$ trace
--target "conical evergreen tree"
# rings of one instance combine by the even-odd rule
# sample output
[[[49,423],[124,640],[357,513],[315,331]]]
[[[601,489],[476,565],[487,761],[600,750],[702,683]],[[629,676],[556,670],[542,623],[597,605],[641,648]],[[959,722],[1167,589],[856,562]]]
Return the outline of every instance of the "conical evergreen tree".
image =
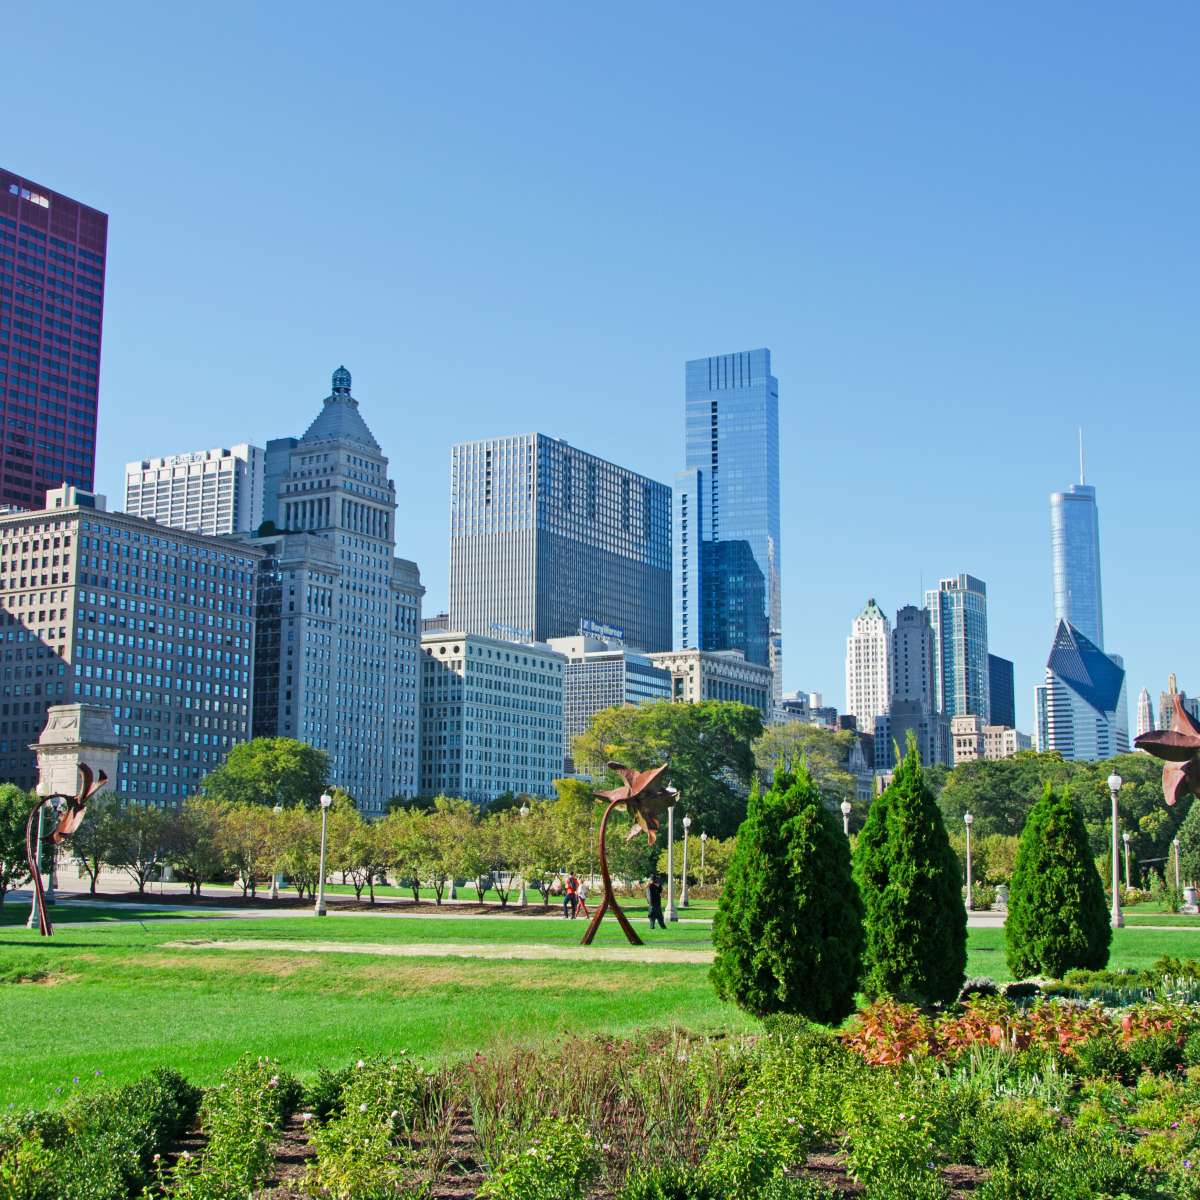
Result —
[[[855,848],[854,873],[865,909],[865,945],[862,988],[869,996],[892,995],[920,1003],[950,1002],[958,995],[966,972],[966,912],[961,890],[959,863],[949,841],[939,809],[925,781],[914,736],[910,732],[906,754],[889,787],[873,802]]]
[[[718,994],[759,1016],[780,1012],[800,1014],[814,1021],[836,1023],[853,1011],[862,955],[862,905],[853,882],[848,844],[834,815],[826,808],[806,767],[777,771],[772,786],[763,793],[754,783],[713,924],[715,958],[711,975]]]
[[[1012,878],[1005,927],[1006,956],[1011,971],[1019,978],[1042,974],[1058,978],[1071,968],[1103,969],[1108,962],[1111,932],[1103,885],[1091,853],[1081,811],[1064,788],[1056,794],[1048,783],[1044,795],[1031,809],[1022,832]]]

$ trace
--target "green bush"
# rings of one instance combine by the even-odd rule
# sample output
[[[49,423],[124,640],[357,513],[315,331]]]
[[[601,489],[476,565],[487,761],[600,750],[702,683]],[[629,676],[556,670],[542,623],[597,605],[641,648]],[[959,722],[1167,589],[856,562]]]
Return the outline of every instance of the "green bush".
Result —
[[[1135,1074],[1146,1070],[1155,1074],[1165,1074],[1177,1071],[1183,1065],[1183,1046],[1178,1035],[1168,1029],[1141,1035],[1131,1040],[1125,1050],[1131,1069]]]
[[[816,1021],[835,1023],[852,1013],[861,965],[862,905],[853,882],[847,841],[806,768],[778,772],[767,792],[752,791],[713,923],[714,960],[711,975],[718,994],[754,1014],[797,1013]]]
[[[597,1149],[582,1123],[550,1117],[538,1124],[530,1139],[506,1153],[491,1176],[477,1192],[478,1200],[578,1200],[599,1175],[601,1163]]]
[[[1111,1140],[1058,1129],[1021,1146],[1011,1159],[996,1164],[988,1180],[975,1192],[976,1200],[1135,1200],[1156,1195],[1155,1185],[1123,1147]]]
[[[922,1003],[954,1001],[964,980],[966,963],[966,913],[961,891],[958,860],[950,844],[939,810],[925,781],[915,741],[910,735],[908,750],[889,787],[873,802],[855,848],[854,873],[865,908],[866,945],[863,960],[862,989],[871,999],[885,994]]]
[[[1031,808],[1020,842],[1011,888],[1005,930],[1007,965],[1017,977],[1045,975],[1060,979],[1071,968],[1103,969],[1108,961],[1111,931],[1102,883],[1092,859],[1082,814],[1065,789],[1056,794],[1048,783],[1042,798]]]
[[[1078,1076],[1084,1079],[1128,1079],[1132,1073],[1130,1061],[1126,1053],[1113,1037],[1095,1036],[1078,1043],[1071,1049],[1070,1056],[1073,1069]]]

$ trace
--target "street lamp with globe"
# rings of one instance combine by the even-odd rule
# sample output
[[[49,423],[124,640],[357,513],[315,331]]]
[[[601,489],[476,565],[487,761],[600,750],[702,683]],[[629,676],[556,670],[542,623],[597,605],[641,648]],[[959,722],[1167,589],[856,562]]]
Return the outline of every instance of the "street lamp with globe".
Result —
[[[328,792],[320,796],[320,805],[322,817],[318,883],[318,889],[314,912],[316,916],[327,916],[325,896],[326,853],[327,843],[327,821],[328,813],[333,801],[332,797]]]
[[[701,848],[701,860],[700,873],[702,887],[706,882],[706,870],[705,865],[706,843],[708,839],[708,835],[705,831],[700,834]]]
[[[840,805],[840,810],[842,815],[844,835],[849,838],[849,820],[852,809],[851,803],[847,800],[843,800]]]
[[[278,869],[273,872],[270,896],[271,901],[279,900],[279,893],[280,873]],[[273,812],[276,818],[276,838],[278,835],[277,829],[279,816],[283,811],[283,807],[280,803],[276,803],[273,807]]]
[[[681,907],[689,907],[688,872],[688,848],[689,832],[692,822],[690,815],[685,815],[682,822],[684,830],[683,865],[680,901]]]
[[[527,908],[528,904],[526,880],[522,869],[519,897],[519,908]],[[520,818],[523,820],[528,817],[530,810],[528,803],[523,801],[518,811]]]
[[[969,912],[973,909],[973,888],[971,842],[971,830],[973,823],[973,814],[966,812],[963,817],[966,831],[966,907]]]
[[[1120,900],[1120,839],[1118,797],[1123,779],[1114,771],[1108,778],[1107,783],[1110,791],[1112,812],[1112,893],[1111,924],[1112,928],[1120,928],[1124,926]]]
[[[1124,862],[1125,884],[1126,888],[1132,887],[1132,882],[1130,872],[1130,852],[1131,836],[1130,832],[1126,830],[1122,834]]]

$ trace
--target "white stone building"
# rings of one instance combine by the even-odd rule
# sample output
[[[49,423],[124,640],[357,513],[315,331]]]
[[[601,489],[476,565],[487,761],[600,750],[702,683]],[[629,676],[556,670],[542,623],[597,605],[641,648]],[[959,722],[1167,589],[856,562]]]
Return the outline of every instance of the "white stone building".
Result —
[[[262,522],[265,456],[262,448],[243,443],[227,448],[172,455],[127,463],[125,470],[125,511],[131,514],[174,528],[215,536],[256,531]]]
[[[889,622],[874,600],[870,599],[852,623],[851,633],[847,639],[845,665],[846,713],[855,716],[858,729],[873,733],[876,718],[888,715],[891,698],[891,642]]]
[[[671,674],[671,697],[674,701],[693,703],[704,700],[736,701],[756,707],[762,712],[764,721],[770,721],[774,706],[774,674],[770,667],[748,662],[740,651],[702,651],[695,648],[650,654],[651,662]]]

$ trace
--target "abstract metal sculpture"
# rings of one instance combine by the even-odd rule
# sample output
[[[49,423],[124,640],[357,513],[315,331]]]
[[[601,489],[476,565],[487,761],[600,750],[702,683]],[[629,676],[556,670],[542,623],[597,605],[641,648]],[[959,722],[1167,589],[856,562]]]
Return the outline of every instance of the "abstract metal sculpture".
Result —
[[[56,800],[66,801],[56,826],[47,839],[56,847],[77,831],[84,817],[88,800],[107,784],[108,776],[102,769],[94,779],[91,767],[79,763],[80,787],[75,795],[52,794],[41,796],[29,815],[26,826],[26,840],[27,860],[37,898],[36,903],[40,935],[52,936],[53,928],[47,912],[45,893],[41,878],[41,847],[34,833],[34,825],[43,807]]]
[[[1200,726],[1183,707],[1181,694],[1176,693],[1170,727],[1165,730],[1153,730],[1135,738],[1135,746],[1164,761],[1162,784],[1166,804],[1172,806],[1182,797],[1189,794],[1200,797]]]
[[[625,780],[625,785],[612,791],[595,793],[596,798],[609,801],[600,824],[599,837],[599,856],[603,887],[603,897],[589,923],[582,940],[583,945],[591,944],[604,913],[611,908],[631,945],[643,945],[642,941],[633,929],[615,897],[608,868],[606,850],[606,835],[608,819],[616,807],[624,805],[634,822],[627,839],[631,840],[640,833],[645,833],[649,845],[654,845],[660,817],[675,801],[678,792],[660,781],[668,767],[668,763],[643,771],[637,771],[618,763],[609,762],[608,767]]]

